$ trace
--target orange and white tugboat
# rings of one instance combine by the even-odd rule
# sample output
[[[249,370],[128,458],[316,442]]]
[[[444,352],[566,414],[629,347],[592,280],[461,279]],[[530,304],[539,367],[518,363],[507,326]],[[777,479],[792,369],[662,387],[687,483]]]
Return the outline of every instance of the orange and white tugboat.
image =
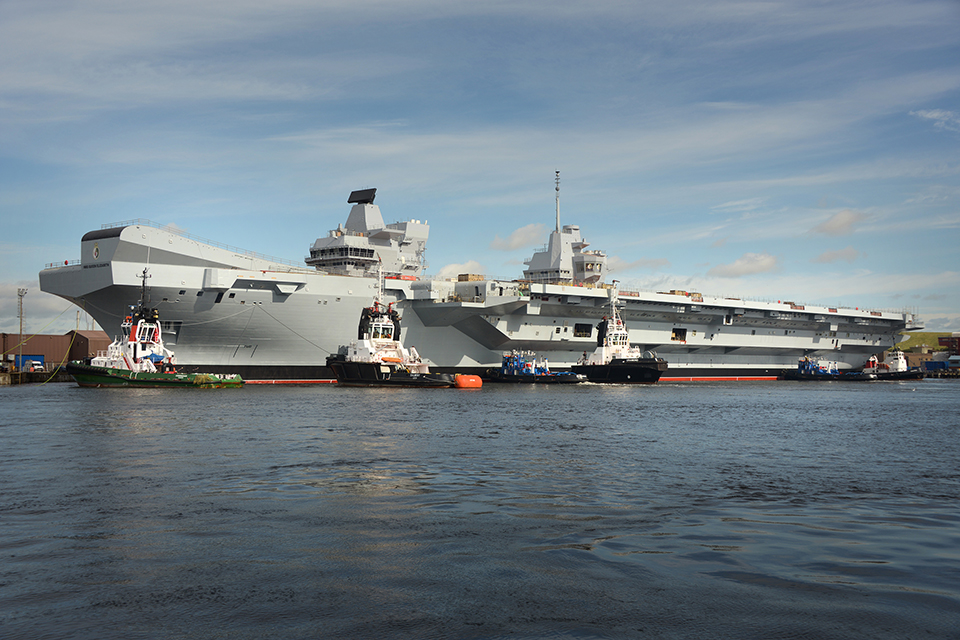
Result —
[[[175,367],[176,361],[173,352],[164,346],[158,310],[146,306],[146,292],[147,268],[141,275],[142,280],[140,300],[121,324],[121,334],[109,345],[107,350],[86,361],[71,361],[66,366],[67,371],[81,387],[190,387],[211,388],[240,387],[245,383],[239,375],[229,374],[179,373]]]
[[[357,338],[341,348],[338,353],[327,357],[326,364],[334,373],[340,386],[436,387],[478,388],[483,385],[479,376],[430,372],[428,364],[423,361],[414,346],[407,350],[400,342],[400,315],[391,305],[382,305],[379,294],[371,307],[362,308]],[[381,273],[380,282],[381,291],[383,282]]]
[[[667,368],[667,362],[651,351],[644,351],[629,345],[629,335],[620,314],[618,292],[618,283],[614,280],[610,298],[611,315],[603,319],[597,326],[598,332],[597,347],[589,356],[585,354],[576,365],[571,368],[573,372],[585,375],[589,382],[610,383],[649,384],[656,383]]]

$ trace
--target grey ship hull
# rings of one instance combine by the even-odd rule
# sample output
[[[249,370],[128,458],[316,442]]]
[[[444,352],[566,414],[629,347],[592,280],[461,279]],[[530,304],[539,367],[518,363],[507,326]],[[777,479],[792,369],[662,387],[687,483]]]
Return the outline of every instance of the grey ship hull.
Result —
[[[377,278],[328,274],[201,241],[142,223],[87,233],[81,244],[81,261],[63,266],[50,265],[40,273],[41,289],[76,303],[104,327],[115,327],[139,297],[138,273],[149,269],[150,304],[159,309],[168,345],[174,350],[181,370],[239,374],[249,382],[332,382],[336,378],[325,365],[326,358],[355,337],[360,309],[371,304],[378,286]],[[660,380],[775,379],[785,370],[794,369],[799,356],[824,355],[850,369],[861,367],[870,355],[894,346],[901,330],[919,327],[909,313],[877,312],[715,298],[681,293],[620,292],[631,342],[666,359],[670,367]],[[434,372],[480,373],[500,365],[502,352],[514,349],[535,351],[549,358],[551,369],[567,369],[596,345],[594,325],[605,315],[610,295],[601,287],[480,280],[386,279],[383,302],[395,302],[403,317],[401,341],[416,348]]]

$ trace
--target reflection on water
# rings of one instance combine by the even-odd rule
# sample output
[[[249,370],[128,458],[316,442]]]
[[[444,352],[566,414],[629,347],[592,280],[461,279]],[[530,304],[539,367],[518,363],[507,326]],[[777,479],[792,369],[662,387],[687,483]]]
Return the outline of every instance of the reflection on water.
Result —
[[[0,429],[0,621],[5,637],[131,638],[298,637],[522,638],[721,637],[949,637],[960,624],[960,523],[956,387],[950,380],[902,384],[690,384],[629,387],[586,385],[566,389],[489,386],[477,391],[310,388],[226,390],[87,390],[68,385],[0,389],[0,400],[19,420]]]

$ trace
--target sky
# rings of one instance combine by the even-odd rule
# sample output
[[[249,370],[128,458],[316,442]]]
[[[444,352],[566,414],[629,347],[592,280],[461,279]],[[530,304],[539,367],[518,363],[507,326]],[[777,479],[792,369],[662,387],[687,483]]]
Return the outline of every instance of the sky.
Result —
[[[17,288],[29,290],[23,299],[25,332],[62,333],[78,325],[76,306],[39,290],[38,273],[48,264],[79,259],[81,236],[106,224],[143,218],[251,251],[302,261],[313,241],[347,220],[349,192],[374,186],[385,221],[427,220],[429,274],[479,273],[509,279],[521,277],[525,259],[544,244],[555,223],[555,171],[561,171],[561,223],[579,225],[587,243],[606,252],[612,278],[633,290],[681,289],[753,299],[917,312],[928,331],[960,331],[960,3],[956,0],[623,1],[257,0],[1,0],[0,22],[0,332],[18,332]]]

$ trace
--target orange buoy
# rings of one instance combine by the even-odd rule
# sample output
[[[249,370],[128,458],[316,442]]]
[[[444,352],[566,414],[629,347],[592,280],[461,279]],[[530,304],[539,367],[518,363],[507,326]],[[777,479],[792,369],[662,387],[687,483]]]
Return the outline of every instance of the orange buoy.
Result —
[[[479,376],[475,375],[457,374],[455,377],[455,387],[462,389],[474,389],[482,387],[482,380]]]

